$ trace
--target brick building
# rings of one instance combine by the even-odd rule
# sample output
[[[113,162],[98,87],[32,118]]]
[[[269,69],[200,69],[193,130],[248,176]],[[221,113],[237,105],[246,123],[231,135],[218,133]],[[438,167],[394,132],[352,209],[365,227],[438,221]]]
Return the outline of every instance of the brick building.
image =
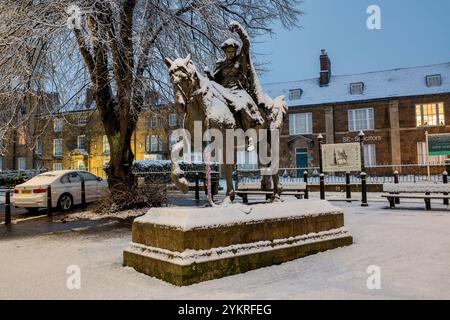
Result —
[[[263,87],[272,97],[285,95],[289,107],[287,119],[281,137],[280,156],[281,168],[301,168],[318,166],[318,136],[322,134],[325,143],[346,143],[359,141],[358,134],[361,130],[365,134],[364,158],[366,166],[410,164],[425,164],[428,160],[425,148],[425,132],[433,133],[450,133],[450,63],[427,66],[340,76],[333,76],[331,72],[331,62],[324,49],[320,57],[320,74],[319,78],[291,82],[268,84]],[[436,163],[445,161],[444,157],[431,157],[429,162]]]

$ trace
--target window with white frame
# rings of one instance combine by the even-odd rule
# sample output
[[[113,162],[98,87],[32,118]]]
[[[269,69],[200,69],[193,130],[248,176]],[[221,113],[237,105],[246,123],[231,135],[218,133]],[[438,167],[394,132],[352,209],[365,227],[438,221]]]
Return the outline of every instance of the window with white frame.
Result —
[[[360,82],[356,83],[351,83],[350,86],[350,94],[353,95],[358,95],[363,94],[364,88],[364,84],[363,82]]]
[[[151,117],[150,118],[149,123],[149,127],[152,128],[157,128],[159,123],[159,118],[157,116],[153,116]]]
[[[77,147],[78,149],[83,151],[86,150],[86,137],[85,135],[81,135],[77,137]]]
[[[156,135],[150,135],[152,136],[147,136],[147,140],[146,147],[147,152],[157,152],[162,151],[162,148],[163,142],[161,137]]]
[[[300,99],[302,94],[302,90],[300,89],[294,89],[289,91],[289,100],[298,100]]]
[[[169,150],[172,150],[172,146],[176,143],[178,142],[178,140],[176,136],[173,136],[172,133],[169,137]]]
[[[352,109],[348,111],[348,117],[349,131],[357,131],[374,130],[374,108],[365,108],[363,109]]]
[[[419,165],[424,165],[428,164],[428,160],[430,164],[445,164],[445,162],[447,158],[448,157],[444,155],[436,156],[429,156],[426,144],[426,142],[418,142],[417,145],[417,160]]]
[[[177,126],[178,117],[177,114],[170,114],[169,117],[169,125],[170,127],[174,127]]]
[[[365,167],[369,167],[377,165],[376,164],[376,145],[374,144],[364,144],[364,163]]]
[[[54,132],[58,133],[63,131],[63,129],[64,123],[62,118],[55,118],[53,122],[54,126]]]
[[[106,155],[110,154],[110,147],[107,135],[105,135],[104,134],[102,143],[103,147],[103,154],[107,154]]]
[[[298,113],[294,114],[290,114],[289,117],[289,121],[290,135],[294,135],[311,134],[313,133],[312,126],[312,113]]]
[[[21,171],[25,171],[26,169],[26,158],[24,157],[19,157],[18,160],[18,170]]]
[[[432,87],[441,86],[442,84],[442,79],[440,74],[435,74],[437,75],[427,75],[426,78],[426,84],[428,87]]]
[[[63,154],[63,143],[62,139],[54,139],[53,142],[53,155],[56,157],[61,157]]]
[[[445,125],[444,102],[439,102],[441,103],[419,104],[416,105],[416,122],[417,126],[436,126]]]
[[[63,164],[61,163],[54,163],[53,165],[53,169],[54,171],[63,170]]]
[[[36,145],[36,152],[37,156],[42,156],[43,152],[43,147],[42,142],[41,140],[37,140]]]
[[[88,119],[87,115],[80,115],[80,117],[78,119],[78,125],[82,125],[83,126],[87,124],[88,120]]]

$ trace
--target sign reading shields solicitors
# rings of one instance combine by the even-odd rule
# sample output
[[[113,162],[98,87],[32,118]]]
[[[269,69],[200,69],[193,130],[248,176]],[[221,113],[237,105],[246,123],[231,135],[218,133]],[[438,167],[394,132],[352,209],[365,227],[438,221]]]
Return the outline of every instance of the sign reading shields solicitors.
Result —
[[[445,155],[450,155],[450,134],[429,134],[428,137],[428,153],[430,156]]]
[[[357,171],[361,171],[361,151],[359,143],[344,143],[342,144],[326,144],[322,145],[322,150],[323,172],[338,172]]]

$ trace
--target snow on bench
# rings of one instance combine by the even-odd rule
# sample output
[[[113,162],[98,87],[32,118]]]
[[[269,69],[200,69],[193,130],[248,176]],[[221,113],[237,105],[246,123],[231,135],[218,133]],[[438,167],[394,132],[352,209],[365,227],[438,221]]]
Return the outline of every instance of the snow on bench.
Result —
[[[426,183],[401,183],[399,184],[387,183],[383,185],[383,192],[394,193],[450,193],[450,184]]]

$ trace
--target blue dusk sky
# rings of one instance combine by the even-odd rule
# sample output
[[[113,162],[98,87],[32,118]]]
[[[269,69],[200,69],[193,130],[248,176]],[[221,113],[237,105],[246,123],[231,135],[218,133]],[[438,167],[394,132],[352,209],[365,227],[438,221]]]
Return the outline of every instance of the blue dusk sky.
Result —
[[[261,78],[262,83],[272,83],[319,77],[319,57],[321,49],[326,49],[332,62],[332,74],[341,75],[450,62],[450,0],[305,0],[300,7],[305,14],[300,18],[301,29],[287,30],[278,25],[274,26],[275,35],[256,38],[252,49],[258,56],[258,61],[267,62],[266,71]],[[369,16],[366,9],[371,5],[378,5],[381,10],[381,30],[369,30],[366,22]]]

